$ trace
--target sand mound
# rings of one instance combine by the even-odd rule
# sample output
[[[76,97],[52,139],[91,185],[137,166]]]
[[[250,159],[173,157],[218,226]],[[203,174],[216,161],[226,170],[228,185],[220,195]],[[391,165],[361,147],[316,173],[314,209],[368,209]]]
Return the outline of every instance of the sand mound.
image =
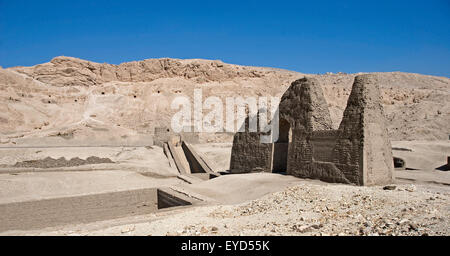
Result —
[[[68,167],[72,167],[76,166],[96,164],[109,163],[115,163],[108,158],[101,158],[92,156],[84,160],[77,157],[67,160],[63,157],[56,159],[49,157],[39,160],[33,160],[18,162],[13,167],[32,168],[47,168]]]

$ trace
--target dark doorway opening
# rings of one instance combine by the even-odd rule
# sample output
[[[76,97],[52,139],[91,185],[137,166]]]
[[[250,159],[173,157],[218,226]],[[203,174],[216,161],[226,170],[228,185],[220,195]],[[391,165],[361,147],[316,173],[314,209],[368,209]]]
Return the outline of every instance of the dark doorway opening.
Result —
[[[279,139],[274,143],[273,152],[273,162],[272,173],[282,173],[287,171],[288,152],[289,148],[289,143],[292,142],[292,134],[289,122],[284,119],[280,119],[279,126]]]
[[[405,162],[404,160],[400,158],[395,157],[393,158],[394,164],[394,168],[398,168],[403,169],[405,168]]]

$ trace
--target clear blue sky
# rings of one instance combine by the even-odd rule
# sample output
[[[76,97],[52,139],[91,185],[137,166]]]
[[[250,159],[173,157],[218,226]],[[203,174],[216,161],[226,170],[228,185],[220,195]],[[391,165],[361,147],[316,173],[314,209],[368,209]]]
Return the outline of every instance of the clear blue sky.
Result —
[[[228,63],[247,65],[278,67],[307,73],[344,72],[402,71],[445,76],[450,77],[450,0],[445,0],[345,1],[227,1],[106,1],[102,0],[92,1],[50,1],[0,0],[0,66],[7,67],[21,65],[26,66],[46,62],[58,55],[72,56],[98,62],[119,63],[129,61],[163,57],[220,59]]]

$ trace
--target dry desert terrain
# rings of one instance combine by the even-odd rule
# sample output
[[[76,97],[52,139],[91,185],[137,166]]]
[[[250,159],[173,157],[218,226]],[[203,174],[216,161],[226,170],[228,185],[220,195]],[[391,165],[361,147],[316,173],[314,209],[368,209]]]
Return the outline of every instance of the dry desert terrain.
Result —
[[[382,92],[382,99],[394,156],[406,160],[405,168],[395,170],[395,183],[390,186],[361,187],[302,179],[280,174],[260,173],[224,175],[211,179],[201,177],[187,178],[181,175],[166,156],[162,147],[154,144],[156,128],[169,126],[174,110],[169,106],[175,97],[182,95],[192,98],[194,89],[202,89],[203,97],[216,96],[223,99],[236,96],[281,96],[293,81],[304,76],[316,78],[321,84],[335,129],[339,126],[355,74],[305,74],[280,69],[232,65],[216,60],[151,59],[114,65],[96,63],[70,57],[57,57],[46,63],[30,67],[0,68],[0,235],[450,235],[450,174],[445,169],[450,151],[450,102],[450,78],[398,72],[376,73]],[[214,173],[227,172],[230,162],[232,135],[224,133],[203,133],[192,147],[211,164]]]

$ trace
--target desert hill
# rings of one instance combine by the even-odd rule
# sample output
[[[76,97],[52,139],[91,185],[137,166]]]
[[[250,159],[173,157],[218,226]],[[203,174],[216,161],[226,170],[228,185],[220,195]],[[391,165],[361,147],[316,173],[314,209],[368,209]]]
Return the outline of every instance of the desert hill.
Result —
[[[175,96],[184,95],[192,98],[194,88],[202,88],[203,97],[216,96],[222,98],[234,96],[280,96],[293,81],[304,76],[316,77],[321,84],[330,109],[334,126],[338,127],[354,78],[358,74],[305,74],[279,69],[233,65],[214,60],[151,59],[125,63],[118,65],[102,64],[69,57],[55,57],[50,62],[30,67],[19,67],[0,69],[0,142],[4,145],[15,144],[18,140],[26,138],[59,137],[69,140],[78,139],[89,139],[93,136],[106,138],[113,137],[123,138],[152,134],[155,127],[169,126],[172,115],[176,111],[171,109],[170,105]],[[449,134],[450,114],[450,78],[398,72],[388,73],[376,73],[382,90],[384,109],[389,122],[389,134],[392,140],[447,140]]]

